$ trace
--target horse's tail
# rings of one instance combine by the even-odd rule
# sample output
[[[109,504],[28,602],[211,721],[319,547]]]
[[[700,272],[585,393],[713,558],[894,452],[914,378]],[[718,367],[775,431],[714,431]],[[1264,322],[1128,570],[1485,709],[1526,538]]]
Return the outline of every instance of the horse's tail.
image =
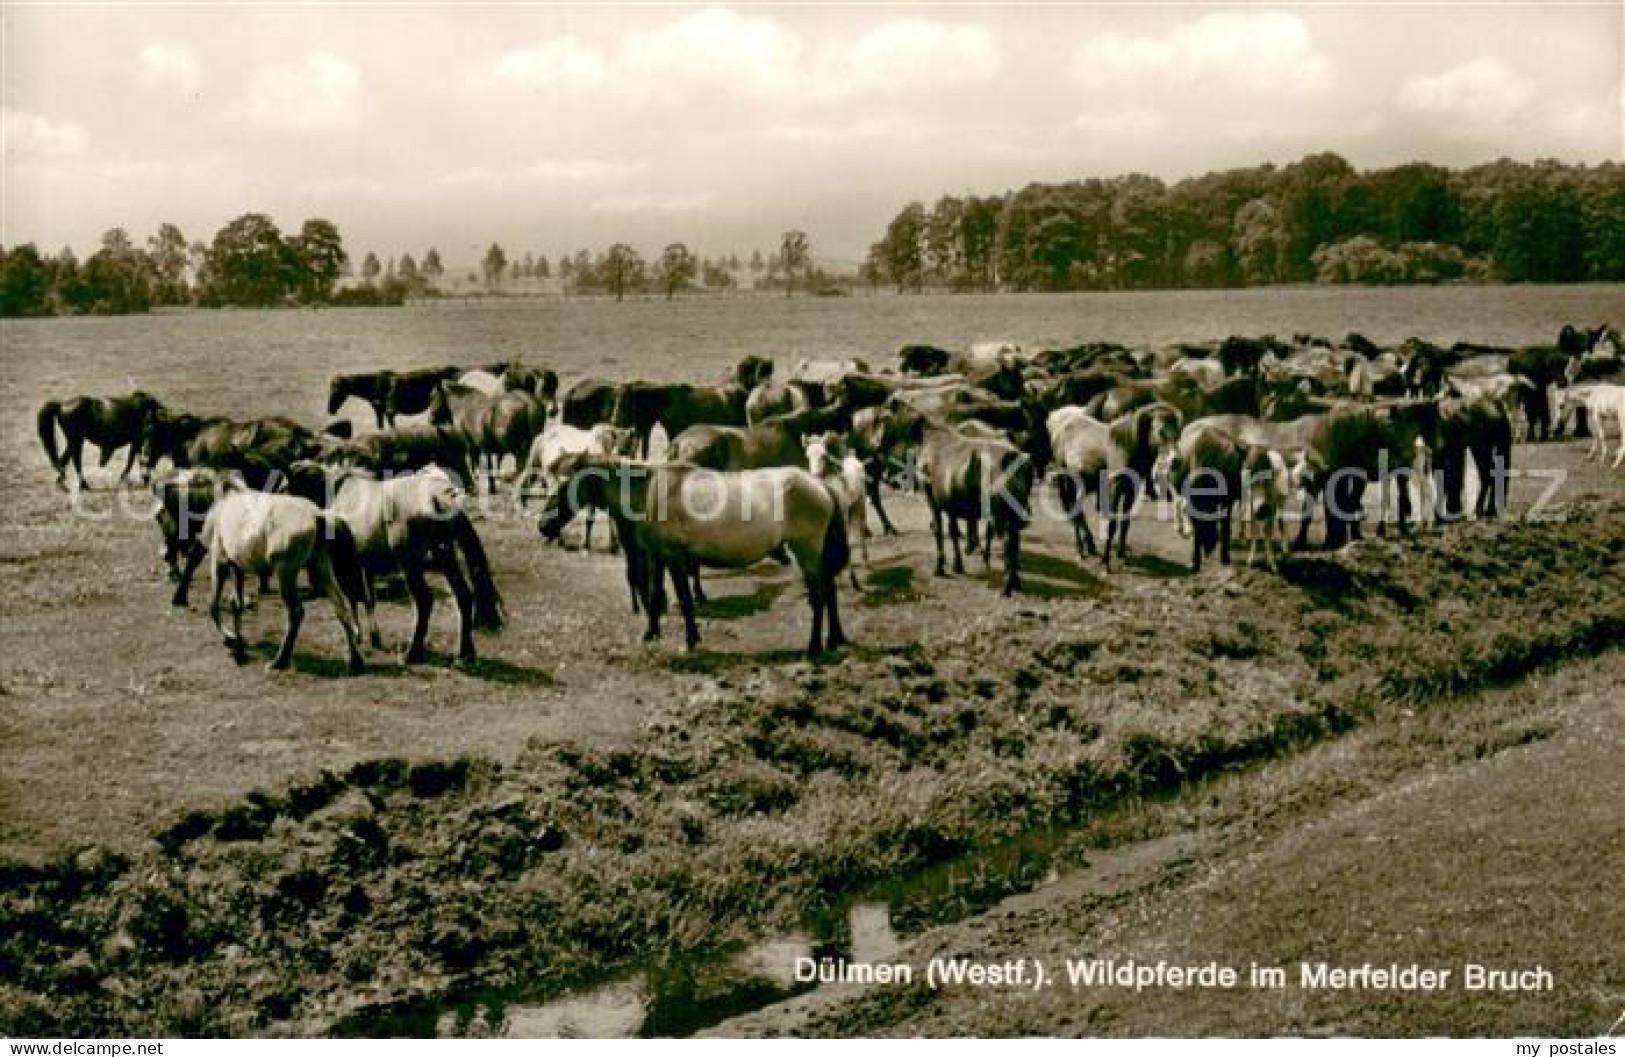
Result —
[[[823,570],[832,580],[850,564],[851,556],[845,513],[838,497],[831,492],[831,516],[826,528],[821,555]]]
[[[458,512],[451,518],[449,523],[455,540],[467,565],[474,593],[474,618],[476,626],[489,629],[501,628],[506,620],[502,599],[493,579],[489,562],[481,540],[466,514]]]
[[[56,434],[57,424],[61,417],[61,405],[59,401],[49,400],[42,405],[37,414],[37,429],[43,447],[54,471],[60,474],[65,460],[58,450]]]

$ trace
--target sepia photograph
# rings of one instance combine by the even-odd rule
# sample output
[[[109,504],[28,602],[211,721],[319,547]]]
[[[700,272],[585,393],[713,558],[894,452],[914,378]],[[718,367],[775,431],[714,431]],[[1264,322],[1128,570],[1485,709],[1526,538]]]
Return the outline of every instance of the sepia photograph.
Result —
[[[1066,0],[1044,3],[0,2],[0,1031],[10,1054],[189,1054],[188,1040],[441,1040],[653,1038],[1519,1039],[1528,1057],[1615,1054],[1625,1018],[1625,15],[1621,0]]]

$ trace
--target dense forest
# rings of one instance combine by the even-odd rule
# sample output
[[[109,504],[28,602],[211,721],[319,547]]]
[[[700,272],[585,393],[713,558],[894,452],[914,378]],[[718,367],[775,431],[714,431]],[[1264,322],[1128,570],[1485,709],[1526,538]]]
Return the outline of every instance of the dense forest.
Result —
[[[1208,174],[1171,185],[1144,174],[1039,185],[995,196],[944,196],[930,208],[913,201],[896,214],[856,275],[830,274],[815,264],[806,232],[786,231],[776,252],[705,259],[675,241],[650,263],[625,242],[598,253],[561,253],[555,268],[534,252],[515,259],[494,242],[468,283],[485,293],[659,294],[668,298],[694,288],[829,293],[866,283],[870,288],[1051,291],[1250,286],[1283,283],[1581,282],[1625,280],[1625,166],[1500,162],[1454,171],[1422,162],[1360,173],[1339,156],[1324,152],[1279,169],[1272,165]],[[388,305],[439,294],[447,275],[437,249],[384,262],[369,251],[356,269],[333,222],[314,218],[286,237],[266,215],[251,212],[229,222],[208,243],[188,241],[174,224],[165,224],[141,247],[121,227],[107,231],[98,250],[82,263],[70,248],[45,257],[31,243],[0,250],[0,316],[142,312],[161,306]]]
[[[918,201],[904,206],[870,250],[863,274],[871,284],[890,282],[903,291],[937,287],[971,290],[1093,290],[1236,286],[1293,283],[1581,282],[1625,280],[1625,165],[1571,166],[1552,161],[1525,164],[1506,160],[1457,171],[1421,162],[1359,173],[1337,154],[1322,152],[1281,168],[1271,165],[1209,174],[1170,185],[1145,174],[1030,186],[998,196],[941,197],[930,209]]]

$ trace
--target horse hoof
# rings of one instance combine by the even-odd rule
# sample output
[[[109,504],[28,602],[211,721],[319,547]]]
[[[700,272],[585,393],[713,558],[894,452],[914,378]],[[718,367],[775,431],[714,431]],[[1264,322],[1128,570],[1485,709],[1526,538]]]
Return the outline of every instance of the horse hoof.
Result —
[[[188,604],[188,600],[185,595],[177,594],[172,596],[171,603],[172,607],[185,608]]]
[[[347,674],[354,676],[362,674],[364,670],[364,665],[362,659],[358,656],[351,658],[347,665]]]
[[[403,663],[408,665],[424,663],[427,659],[427,652],[422,647],[414,650],[408,650],[404,657]]]

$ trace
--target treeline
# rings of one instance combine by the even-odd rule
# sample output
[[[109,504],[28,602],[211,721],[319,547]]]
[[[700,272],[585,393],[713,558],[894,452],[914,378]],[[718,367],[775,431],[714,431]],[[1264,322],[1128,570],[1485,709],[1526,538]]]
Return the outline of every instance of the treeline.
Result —
[[[369,281],[358,288],[339,290],[340,279],[350,274],[349,258],[335,224],[323,219],[306,220],[297,235],[284,236],[269,217],[251,212],[220,228],[210,243],[189,242],[177,226],[165,223],[143,246],[137,246],[123,227],[105,232],[99,249],[82,264],[70,248],[46,258],[31,243],[0,250],[0,315],[127,314],[170,305],[228,306],[309,305],[339,303],[399,303],[409,291],[405,283],[377,287]]]
[[[1280,169],[1272,165],[1214,173],[1170,185],[1140,174],[1053,184],[1036,183],[999,196],[942,197],[929,209],[917,201],[904,206],[870,250],[862,272],[869,284],[893,283],[901,290],[1094,290],[1241,286],[1305,282],[1394,284],[1460,281],[1545,282],[1614,281],[1625,279],[1625,167],[1612,162],[1596,167],[1502,161],[1457,171],[1421,162],[1359,173],[1337,154],[1322,152]]]

